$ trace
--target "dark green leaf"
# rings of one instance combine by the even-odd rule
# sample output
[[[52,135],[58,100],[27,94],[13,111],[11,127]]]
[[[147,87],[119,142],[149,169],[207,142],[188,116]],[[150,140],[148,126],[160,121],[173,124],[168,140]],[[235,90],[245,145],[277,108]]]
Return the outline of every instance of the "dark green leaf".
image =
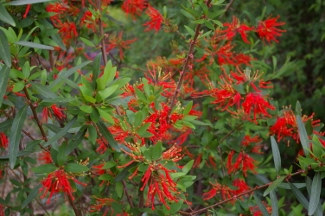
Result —
[[[0,59],[2,59],[7,67],[10,69],[11,67],[11,56],[9,46],[8,40],[5,34],[4,34],[2,30],[0,30]]]
[[[5,65],[4,64],[0,71],[0,101],[0,107],[1,107],[4,95],[5,95],[8,82],[10,72],[10,68]],[[0,51],[1,53],[1,49],[0,47]],[[1,54],[0,57],[1,59]],[[0,31],[1,33],[1,29]],[[1,41],[1,37],[0,39]],[[1,43],[0,45],[1,47]]]
[[[63,137],[73,125],[74,123],[77,119],[77,117],[74,117],[68,124],[52,137],[42,146],[45,147],[46,147],[52,143]]]
[[[56,170],[58,168],[55,165],[51,164],[44,164],[42,165],[41,165],[32,169],[33,172],[38,174],[49,173],[50,173]]]
[[[33,4],[47,2],[55,1],[53,0],[18,0],[14,1],[8,2],[8,5],[13,5],[17,6],[22,5]]]
[[[296,115],[296,119],[298,126],[298,130],[300,139],[304,152],[305,156],[307,156],[309,155],[309,151],[310,147],[309,146],[309,141],[310,143],[308,136],[303,122],[300,116],[298,115]]]
[[[295,110],[296,114],[300,116],[302,115],[301,111],[301,109],[302,111],[301,106],[299,101],[296,102]]]
[[[273,191],[271,191],[270,194],[271,202],[272,212],[271,216],[276,216],[280,215],[278,213],[278,201],[276,195],[277,194]]]
[[[262,213],[263,216],[270,216],[266,208],[262,202],[257,196],[254,192],[254,196],[253,194],[256,203],[258,207]]]
[[[123,187],[122,182],[118,181],[117,183],[116,181],[115,189],[119,198],[121,198],[123,193]]]
[[[112,135],[103,122],[98,122],[97,124],[100,131],[100,132],[108,142],[111,147],[116,151],[119,152],[121,151],[119,145],[118,147],[118,143],[115,140]]]
[[[37,185],[30,193],[29,191],[29,194],[25,200],[23,202],[21,208],[23,209],[38,195],[39,191],[39,190],[42,186],[42,184]]]
[[[134,162],[132,163],[128,166],[123,169],[115,178],[114,181],[117,182],[118,182],[122,180],[126,178],[125,177],[129,175],[129,174],[128,170],[138,165],[138,163]]]
[[[191,36],[194,36],[195,34],[194,30],[193,30],[189,27],[185,25],[184,26],[185,28]]]
[[[308,209],[308,205],[309,205],[308,201],[299,189],[293,184],[289,182],[288,183],[293,193],[297,199],[303,206],[306,209]]]
[[[107,161],[103,167],[103,169],[109,169],[117,165],[116,164],[116,163],[112,161],[109,161],[108,163]]]
[[[153,146],[152,147],[152,155],[151,155],[153,160],[158,160],[161,156],[163,151],[163,147],[161,142],[159,142]]]
[[[7,119],[7,120],[1,123],[0,124],[0,132],[2,132],[6,130],[12,126],[13,120],[11,119]]]
[[[58,165],[61,166],[63,166],[67,160],[67,156],[69,155],[66,154],[66,150],[67,146],[66,143],[63,143],[63,144],[59,146],[59,150],[57,156],[57,160],[56,160]]]
[[[9,140],[9,154],[10,168],[13,169],[15,165],[19,148],[20,141],[21,137],[21,133],[24,122],[27,116],[27,110],[28,106],[26,105],[21,109],[19,109],[14,119],[11,129]]]
[[[271,144],[273,157],[276,171],[277,171],[277,174],[279,174],[281,167],[281,158],[280,153],[278,147],[278,145],[274,137],[272,135],[271,137]]]
[[[187,174],[191,169],[193,165],[194,161],[195,160],[193,160],[189,161],[182,169],[182,172],[185,174]]]
[[[268,195],[268,194],[276,188],[277,188],[277,187],[286,177],[287,176],[283,176],[281,177],[280,177],[273,182],[265,191],[263,195],[264,196]]]
[[[308,215],[313,215],[315,212],[320,201],[320,195],[322,188],[322,182],[321,175],[318,171],[318,173],[316,173],[313,179],[311,187],[311,191],[309,204],[308,209]]]
[[[32,87],[34,91],[35,90],[38,94],[39,93],[40,96],[45,99],[53,99],[57,98],[57,95],[52,92],[47,86],[37,83],[32,83]]]
[[[195,18],[192,14],[185,10],[181,9],[180,8],[181,13],[186,17],[191,19],[195,19]]]
[[[16,26],[16,25],[13,19],[6,9],[2,4],[1,2],[0,5],[0,15],[1,13],[0,20],[1,20],[6,23],[12,26]]]
[[[84,126],[83,126],[75,136],[75,137],[68,145],[66,149],[66,154],[69,155],[82,141],[83,140],[86,133],[86,128],[88,127]]]
[[[53,50],[54,50],[54,48],[50,46],[45,45],[32,42],[26,41],[19,41],[14,43],[22,46],[29,47],[37,49]]]
[[[80,164],[74,163],[71,163],[67,164],[65,167],[64,165],[64,169],[66,172],[79,173],[86,172],[90,169],[88,167]]]

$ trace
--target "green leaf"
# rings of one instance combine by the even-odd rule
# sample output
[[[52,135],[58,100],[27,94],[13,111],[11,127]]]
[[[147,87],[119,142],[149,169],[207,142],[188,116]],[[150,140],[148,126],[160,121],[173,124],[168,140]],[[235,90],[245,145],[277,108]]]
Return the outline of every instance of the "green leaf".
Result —
[[[91,41],[85,38],[81,37],[79,37],[81,41],[85,43],[87,46],[91,47],[95,47],[95,44]]]
[[[37,174],[50,173],[56,170],[58,168],[53,164],[44,164],[42,165],[41,165],[32,169],[33,172]]]
[[[273,191],[271,191],[270,194],[271,202],[272,212],[271,216],[277,216],[279,215],[278,210],[278,201],[276,195],[277,194]]]
[[[2,59],[7,67],[10,68],[11,68],[11,56],[9,47],[9,43],[7,37],[3,32],[4,31],[0,30],[0,59]]]
[[[193,105],[193,101],[190,101],[186,106],[183,111],[183,115],[187,115],[191,110]]]
[[[26,41],[18,41],[16,42],[15,43],[15,44],[27,47],[30,47],[36,49],[52,50],[54,50],[54,48],[50,46],[45,45],[32,42]]]
[[[86,133],[87,126],[83,126],[75,136],[75,137],[67,146],[66,150],[66,154],[69,155],[82,141],[83,140]]]
[[[38,195],[39,191],[39,190],[42,186],[42,184],[38,184],[30,193],[29,191],[29,194],[25,200],[24,200],[22,204],[21,209],[23,209]]]
[[[41,3],[46,2],[50,2],[55,0],[18,0],[14,1],[8,2],[8,5],[13,5],[17,6],[31,4]]]
[[[115,189],[119,198],[121,198],[123,193],[123,187],[122,182],[118,181],[117,183],[116,181]]]
[[[59,166],[63,166],[67,160],[67,156],[69,155],[66,154],[66,150],[67,146],[66,143],[63,143],[63,144],[59,146],[59,150],[57,156],[57,163]]]
[[[308,201],[299,189],[293,184],[289,182],[288,183],[293,193],[297,199],[303,206],[306,209],[308,209],[309,204]]]
[[[10,25],[15,27],[16,26],[15,22],[4,6],[3,7],[2,3],[0,3],[0,15],[1,13],[0,20],[1,20],[6,23]]]
[[[96,128],[92,125],[88,125],[87,129],[88,129],[89,138],[88,138],[92,144],[95,144],[96,142],[97,137],[97,133]]]
[[[185,25],[184,26],[188,32],[191,36],[194,36],[195,34],[194,30],[193,30],[189,27]]]
[[[100,132],[108,142],[111,147],[116,151],[119,152],[121,151],[119,145],[118,147],[118,143],[115,140],[112,135],[103,122],[98,122],[97,125],[100,131]]]
[[[4,95],[5,95],[8,82],[10,72],[10,68],[5,65],[4,64],[0,71],[0,101],[0,107],[1,107]],[[0,47],[0,51],[1,53],[1,49]],[[1,29],[0,31],[1,33]],[[1,41],[1,37],[0,39]],[[0,56],[1,58],[1,54]]]
[[[116,123],[114,121],[114,120],[110,114],[106,111],[99,108],[97,108],[97,109],[99,113],[101,118],[102,118],[108,122],[112,124]]]
[[[322,188],[322,182],[321,175],[318,171],[318,173],[316,173],[313,179],[311,187],[311,191],[309,204],[308,209],[308,215],[313,215],[315,212],[320,201],[320,196]]]
[[[263,195],[264,196],[268,195],[268,194],[276,188],[277,188],[277,187],[286,177],[287,176],[283,176],[281,177],[280,177],[273,182],[265,191]]]
[[[195,160],[192,160],[188,162],[182,169],[182,173],[187,174],[191,169],[193,165],[194,161]]]
[[[9,140],[9,154],[10,168],[13,169],[15,165],[19,148],[20,141],[21,137],[21,133],[24,122],[27,116],[27,110],[28,106],[26,105],[21,109],[19,109],[14,119],[11,129]]]
[[[129,174],[128,170],[138,165],[138,163],[134,162],[132,163],[128,166],[123,169],[115,178],[114,181],[117,182],[118,182],[122,180],[126,178],[125,177],[129,175]]]
[[[90,169],[88,167],[80,164],[74,163],[70,163],[64,166],[64,170],[67,172],[78,173],[86,172]]]
[[[110,96],[117,90],[118,86],[119,85],[114,85],[110,86],[105,89],[98,92],[102,99],[104,100]]]
[[[272,151],[275,167],[277,174],[279,174],[281,167],[281,158],[280,153],[278,147],[278,145],[274,137],[272,135],[271,138],[271,143]]]
[[[71,75],[78,70],[82,68],[90,63],[91,63],[91,61],[88,61],[84,62],[66,71],[61,71],[58,76],[57,79],[52,82],[49,86],[49,87],[53,89],[63,78],[67,78]]]
[[[12,126],[13,120],[12,119],[8,119],[4,121],[5,122],[0,123],[0,132],[2,132],[6,130]]]
[[[112,161],[108,161],[110,162],[106,162],[104,166],[103,165],[103,169],[109,169],[116,166],[116,163]]]
[[[152,146],[152,155],[151,155],[153,160],[158,160],[161,156],[163,151],[163,147],[161,142],[158,142],[158,143]]]
[[[257,196],[254,192],[254,196],[253,194],[256,203],[258,207],[262,213],[263,216],[270,216],[266,208],[262,202]]]
[[[39,93],[40,97],[41,97],[45,99],[52,99],[57,98],[57,95],[50,90],[47,86],[37,83],[32,83],[32,89],[38,93]]]
[[[25,83],[23,82],[19,82],[15,83],[15,84],[12,90],[14,92],[18,92],[22,90],[25,86]]]
[[[181,9],[180,8],[180,12],[186,17],[191,19],[195,19],[195,18],[192,14],[185,10]]]
[[[56,141],[65,135],[73,125],[74,123],[77,119],[76,115],[68,124],[66,124],[64,128],[63,128],[51,138],[42,146],[45,147],[46,147],[52,143]]]
[[[296,115],[296,119],[298,126],[298,130],[300,139],[304,152],[305,156],[308,156],[309,154],[309,148],[310,150],[309,143],[309,139],[303,122],[302,121],[301,117],[298,115]]]
[[[144,132],[149,132],[146,130],[150,127],[151,123],[145,123],[145,124],[138,128],[136,132],[138,135],[144,137],[142,136],[146,133]]]

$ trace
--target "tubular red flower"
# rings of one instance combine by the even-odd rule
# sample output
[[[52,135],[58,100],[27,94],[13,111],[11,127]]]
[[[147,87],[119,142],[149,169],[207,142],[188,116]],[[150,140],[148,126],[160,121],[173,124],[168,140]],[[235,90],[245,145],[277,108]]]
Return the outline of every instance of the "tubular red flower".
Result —
[[[123,9],[125,13],[130,14],[134,19],[135,17],[136,16],[140,16],[143,10],[148,7],[148,1],[146,0],[125,0],[122,5],[122,11]]]
[[[282,30],[275,27],[285,25],[285,22],[277,22],[280,16],[278,16],[274,18],[270,18],[270,16],[267,20],[263,21],[260,21],[256,30],[256,31],[261,39],[265,40],[268,42],[274,41],[277,42],[279,41],[275,38],[280,36],[284,32],[286,32],[286,30]]]
[[[223,25],[228,28],[220,32],[225,33],[224,37],[225,36],[228,40],[230,40],[238,33],[241,35],[242,39],[245,43],[250,43],[247,39],[247,31],[251,31],[255,29],[244,24],[240,24],[240,23],[238,19],[239,18],[233,17],[233,19],[232,23],[224,23]]]
[[[146,14],[150,17],[150,21],[142,25],[147,26],[148,26],[145,30],[145,31],[154,30],[157,32],[160,30],[162,22],[163,22],[163,17],[159,12],[159,11],[154,8],[150,6],[149,6],[146,12]]]
[[[51,154],[50,153],[46,151],[42,151],[39,155],[38,157],[39,161],[40,161],[45,164],[48,164],[53,163]]]
[[[242,104],[243,110],[244,112],[248,117],[250,119],[249,115],[250,117],[251,112],[253,112],[253,120],[256,121],[257,114],[265,117],[270,117],[270,115],[267,111],[267,109],[274,110],[275,108],[268,102],[264,99],[260,93],[250,93],[245,97],[245,101]]]
[[[8,140],[7,136],[2,132],[0,132],[0,148],[7,148],[8,146],[9,141]]]
[[[65,117],[66,119],[66,116],[63,112],[64,109],[62,108],[57,107],[55,104],[51,106],[51,108],[53,112],[53,113],[58,119],[63,120]]]
[[[39,190],[40,193],[44,193],[40,197],[43,198],[48,194],[46,193],[50,192],[49,199],[48,197],[47,203],[50,203],[51,199],[54,194],[62,192],[69,196],[71,200],[75,200],[72,194],[73,190],[69,181],[70,180],[71,180],[80,185],[85,186],[87,185],[79,181],[73,176],[60,169],[48,174],[47,178],[42,181],[42,183],[43,187]]]

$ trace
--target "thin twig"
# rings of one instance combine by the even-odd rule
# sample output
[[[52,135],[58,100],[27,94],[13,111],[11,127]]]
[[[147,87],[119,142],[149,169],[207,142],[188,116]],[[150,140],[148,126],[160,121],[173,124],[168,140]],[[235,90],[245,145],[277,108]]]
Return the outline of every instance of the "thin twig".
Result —
[[[106,38],[104,34],[102,19],[100,18],[98,18],[99,35],[100,38],[102,38],[101,41],[101,49],[103,60],[104,65],[106,65],[107,61],[106,47],[105,40]],[[101,0],[96,0],[96,6],[99,11],[100,15],[102,15]]]
[[[134,207],[131,197],[128,193],[126,184],[125,180],[122,180],[122,183],[124,188],[124,192],[131,207],[134,208]]]

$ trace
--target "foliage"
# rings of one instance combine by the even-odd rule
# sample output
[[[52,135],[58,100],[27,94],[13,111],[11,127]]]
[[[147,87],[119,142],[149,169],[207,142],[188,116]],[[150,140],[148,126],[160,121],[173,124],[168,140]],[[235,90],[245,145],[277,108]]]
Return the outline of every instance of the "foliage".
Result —
[[[141,0],[112,1],[108,0],[55,1],[29,0],[25,1],[1,1],[0,6],[0,111],[1,183],[3,196],[0,200],[0,215],[8,215],[17,212],[31,215],[56,213],[82,215],[138,215],[145,213],[152,215],[219,215],[231,213],[235,215],[298,215],[304,213],[311,215],[322,215],[321,191],[324,168],[325,141],[321,122],[303,114],[300,103],[292,110],[290,106],[279,109],[279,103],[271,98],[273,86],[295,66],[294,62],[278,60],[274,54],[274,43],[282,43],[281,37],[287,33],[282,18],[265,10],[255,16],[236,6],[243,13],[232,13],[233,1],[199,0],[180,3],[152,2]],[[285,161],[289,151],[297,161],[290,167]]]

